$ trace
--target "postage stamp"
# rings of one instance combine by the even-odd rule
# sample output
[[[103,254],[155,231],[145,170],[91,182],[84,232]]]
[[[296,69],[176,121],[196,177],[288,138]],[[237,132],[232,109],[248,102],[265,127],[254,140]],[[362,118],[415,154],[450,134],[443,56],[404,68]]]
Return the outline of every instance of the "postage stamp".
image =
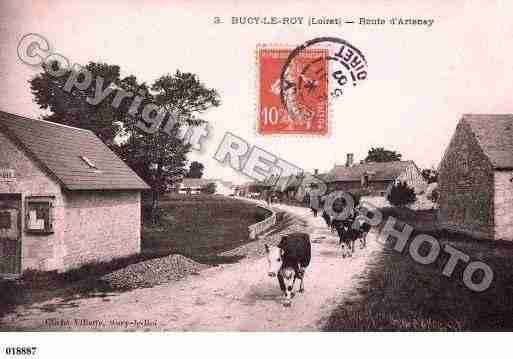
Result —
[[[295,48],[273,47],[258,48],[259,88],[258,128],[259,134],[300,134],[327,135],[329,128],[329,106],[332,101],[342,96],[359,83],[367,78],[367,60],[361,51],[343,39],[331,37],[323,37],[310,40]]]
[[[260,48],[258,52],[259,80],[259,92],[258,129],[260,134],[326,134],[328,129],[328,53],[325,49],[313,48],[303,52],[290,63],[286,75],[286,86],[293,87],[293,91],[288,91],[288,99],[285,105],[281,99],[281,74],[289,56],[294,49],[276,48]]]

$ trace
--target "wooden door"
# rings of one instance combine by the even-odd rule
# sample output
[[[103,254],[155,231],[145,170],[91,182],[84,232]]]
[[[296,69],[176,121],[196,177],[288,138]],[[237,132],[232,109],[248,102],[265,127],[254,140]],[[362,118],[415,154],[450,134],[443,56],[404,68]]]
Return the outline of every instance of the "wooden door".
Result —
[[[0,275],[19,274],[21,270],[21,199],[21,195],[4,194],[0,194]]]

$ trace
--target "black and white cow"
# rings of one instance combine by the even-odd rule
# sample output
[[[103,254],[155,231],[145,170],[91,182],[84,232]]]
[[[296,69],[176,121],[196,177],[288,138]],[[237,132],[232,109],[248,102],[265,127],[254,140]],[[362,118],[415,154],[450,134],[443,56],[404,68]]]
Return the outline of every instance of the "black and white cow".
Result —
[[[332,224],[336,231],[339,237],[339,244],[342,248],[342,256],[344,257],[348,256],[351,257],[354,252],[354,242],[357,238],[357,234],[352,228],[352,220],[348,218],[343,220],[333,220]]]
[[[267,273],[271,277],[277,277],[281,289],[285,296],[284,306],[290,306],[296,280],[300,280],[300,286],[299,291],[301,294],[304,290],[304,278],[305,270],[310,263],[311,257],[311,247],[310,238],[307,233],[295,232],[283,236],[278,246],[274,247],[265,246],[269,268]]]
[[[371,228],[371,225],[366,221],[360,217],[359,216],[355,218],[355,219],[352,226],[355,230],[357,230],[359,234],[358,237],[360,240],[360,248],[362,249],[366,247],[366,242],[367,236]]]
[[[343,220],[333,221],[333,224],[339,236],[339,243],[342,247],[343,252],[342,253],[343,257],[347,256],[351,257],[354,252],[355,246],[355,241],[359,239],[360,241],[360,248],[362,249],[366,247],[366,239],[367,235],[371,228],[368,223],[358,216],[353,216]]]

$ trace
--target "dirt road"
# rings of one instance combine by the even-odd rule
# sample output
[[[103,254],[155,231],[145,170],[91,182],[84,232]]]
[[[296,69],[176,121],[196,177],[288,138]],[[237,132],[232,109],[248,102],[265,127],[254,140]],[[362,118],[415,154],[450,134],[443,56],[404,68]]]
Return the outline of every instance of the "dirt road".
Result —
[[[305,293],[295,295],[291,307],[283,307],[281,293],[276,279],[267,276],[267,264],[264,258],[256,260],[243,260],[238,263],[206,269],[196,276],[191,276],[183,280],[151,288],[139,289],[106,297],[85,298],[59,305],[59,299],[28,307],[19,307],[17,312],[4,318],[4,324],[22,329],[51,330],[158,330],[185,331],[316,331],[321,329],[337,303],[344,299],[359,281],[369,261],[381,248],[373,233],[369,233],[367,249],[358,249],[352,258],[342,258],[336,235],[331,234],[320,217],[314,218],[308,209],[279,205],[275,207],[299,216],[307,222],[312,241],[312,260],[305,276]],[[47,310],[54,304],[53,311]]]

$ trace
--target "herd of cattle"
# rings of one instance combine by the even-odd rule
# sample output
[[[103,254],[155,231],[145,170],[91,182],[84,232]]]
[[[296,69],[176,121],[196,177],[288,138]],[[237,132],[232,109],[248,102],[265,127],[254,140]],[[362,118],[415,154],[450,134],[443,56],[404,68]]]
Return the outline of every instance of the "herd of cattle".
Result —
[[[360,217],[358,209],[356,209],[343,219],[333,218],[324,211],[321,216],[326,222],[327,226],[331,228],[332,232],[336,231],[339,237],[339,243],[343,249],[342,255],[345,259],[346,256],[351,257],[355,249],[355,243],[358,239],[362,250],[366,245],[366,237],[371,228],[369,224]]]
[[[304,277],[305,271],[309,264],[311,259],[311,246],[310,237],[307,233],[299,232],[290,233],[282,237],[280,243],[275,247],[269,247],[266,243],[265,248],[268,265],[268,275],[271,277],[277,277],[280,287],[285,297],[284,306],[291,306],[291,299],[295,296],[294,289],[296,281],[300,281],[299,293],[304,292]],[[359,210],[356,208],[343,218],[332,217],[325,212],[321,215],[332,232],[336,231],[339,237],[339,244],[342,248],[342,257],[351,257],[355,250],[355,242],[359,240],[361,250],[366,247],[366,236],[372,227],[359,215]],[[314,210],[314,216],[317,216],[317,211]]]

